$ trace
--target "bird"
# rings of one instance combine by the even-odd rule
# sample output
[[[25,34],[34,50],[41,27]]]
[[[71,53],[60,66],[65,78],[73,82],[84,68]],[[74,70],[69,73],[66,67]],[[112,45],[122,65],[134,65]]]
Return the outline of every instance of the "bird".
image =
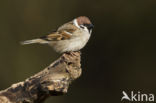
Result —
[[[32,43],[46,44],[50,45],[55,51],[59,53],[70,52],[78,51],[82,49],[86,44],[91,36],[92,30],[94,26],[91,22],[89,18],[85,16],[80,16],[62,25],[54,32],[48,34],[44,36],[42,36],[38,38],[30,40],[27,40],[20,43],[24,45],[27,44],[34,44]]]

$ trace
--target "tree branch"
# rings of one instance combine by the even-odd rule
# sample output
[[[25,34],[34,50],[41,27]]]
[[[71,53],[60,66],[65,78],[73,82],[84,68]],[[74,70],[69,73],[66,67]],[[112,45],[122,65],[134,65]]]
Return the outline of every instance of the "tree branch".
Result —
[[[4,90],[0,91],[0,103],[42,103],[47,97],[52,96],[63,95],[65,92],[66,94],[70,83],[81,75],[80,53],[81,52],[71,52],[69,53],[64,53],[60,58],[55,61],[42,71],[27,79],[25,81],[14,84],[10,87]]]

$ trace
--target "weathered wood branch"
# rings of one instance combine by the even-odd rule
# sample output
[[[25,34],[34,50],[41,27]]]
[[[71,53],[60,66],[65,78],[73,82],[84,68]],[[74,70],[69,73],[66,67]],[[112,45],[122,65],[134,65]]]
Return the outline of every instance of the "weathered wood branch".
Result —
[[[59,59],[55,61],[42,71],[27,79],[25,81],[14,84],[10,87],[4,90],[0,91],[0,103],[41,103],[47,98],[50,96],[52,96],[63,95],[65,92],[66,94],[70,83],[81,75],[80,53],[81,52],[71,52],[69,53],[64,53]]]

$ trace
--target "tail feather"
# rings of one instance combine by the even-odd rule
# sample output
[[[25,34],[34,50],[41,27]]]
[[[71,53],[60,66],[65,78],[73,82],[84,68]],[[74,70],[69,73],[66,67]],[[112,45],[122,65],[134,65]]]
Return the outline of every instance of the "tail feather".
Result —
[[[31,39],[33,40],[28,40],[21,42],[22,45],[29,44],[38,43],[43,44],[48,43],[48,41],[41,39]]]

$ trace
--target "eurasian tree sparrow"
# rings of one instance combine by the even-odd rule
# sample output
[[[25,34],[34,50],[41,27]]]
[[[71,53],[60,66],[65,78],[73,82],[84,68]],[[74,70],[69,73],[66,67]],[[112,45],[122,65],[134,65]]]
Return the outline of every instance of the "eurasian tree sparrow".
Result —
[[[85,46],[89,39],[92,31],[93,25],[89,19],[89,18],[84,16],[80,16],[69,22],[64,24],[65,25],[60,26],[57,31],[45,36],[36,39],[28,40],[25,41],[21,43],[23,44],[29,44],[33,43],[48,44],[57,52],[61,53],[73,51],[77,51],[81,49]]]

